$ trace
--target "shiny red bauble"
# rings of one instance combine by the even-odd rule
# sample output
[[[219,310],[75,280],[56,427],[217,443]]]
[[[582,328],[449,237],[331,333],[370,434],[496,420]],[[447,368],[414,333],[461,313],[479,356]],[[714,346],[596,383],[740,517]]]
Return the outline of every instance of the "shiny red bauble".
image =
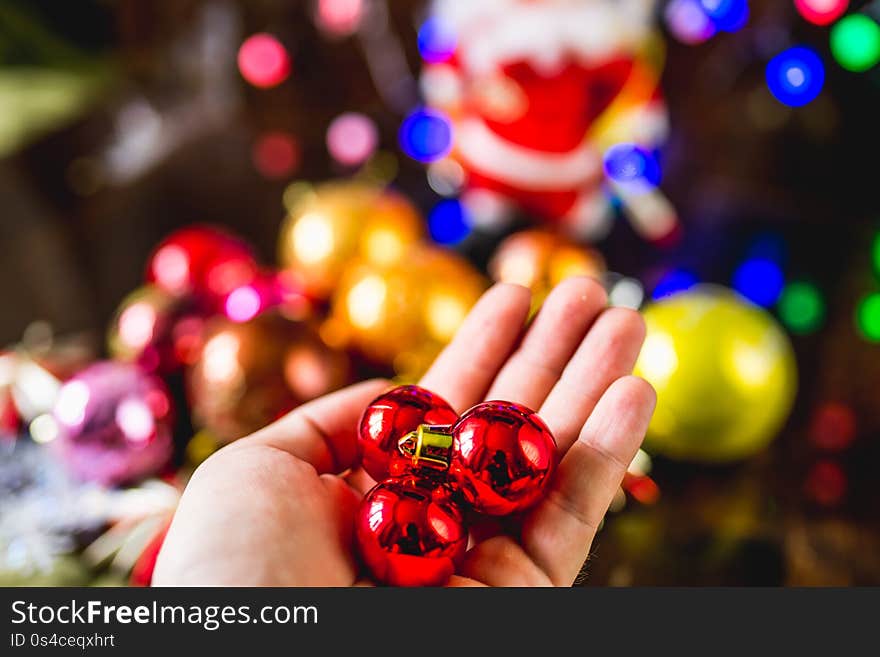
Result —
[[[361,464],[370,476],[380,482],[390,475],[390,465],[398,456],[398,442],[409,433],[414,431],[422,424],[450,425],[459,418],[450,405],[438,395],[417,386],[409,385],[396,388],[380,396],[367,407],[361,418],[359,426],[359,445],[361,453]]]
[[[396,586],[438,586],[445,583],[461,563],[467,549],[468,533],[461,511],[452,500],[449,489],[418,477],[411,475],[387,480],[374,487],[364,498],[356,516],[355,536],[361,557],[376,582]]]
[[[509,402],[491,401],[477,405],[465,412],[452,428],[453,450],[449,474],[469,504],[480,513],[498,516],[519,512],[535,504],[542,496],[555,468],[556,458],[556,443],[551,433],[542,420],[531,410],[521,405]]]
[[[160,243],[149,258],[146,275],[147,281],[175,296],[188,296],[196,298],[212,311],[223,311],[222,304],[232,291],[252,281],[257,273],[257,265],[253,252],[245,242],[221,229],[206,225],[195,225],[173,232]]]

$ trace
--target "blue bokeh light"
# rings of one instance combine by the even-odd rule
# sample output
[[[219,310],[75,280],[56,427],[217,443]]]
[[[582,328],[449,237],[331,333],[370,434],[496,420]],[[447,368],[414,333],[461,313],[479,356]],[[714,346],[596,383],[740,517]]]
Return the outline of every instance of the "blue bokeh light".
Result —
[[[765,307],[770,307],[779,299],[785,284],[784,274],[778,264],[770,260],[758,258],[745,261],[734,273],[733,285],[737,292],[756,304]]]
[[[735,32],[741,29],[747,24],[749,16],[749,6],[747,0],[700,0],[700,4],[708,17],[714,24],[718,30],[728,32]]]
[[[660,164],[656,153],[634,144],[623,143],[610,147],[604,157],[605,172],[610,179],[619,184],[636,188],[653,189],[659,185],[662,175]]]
[[[436,110],[424,109],[418,109],[406,117],[401,125],[399,133],[399,141],[402,149],[409,157],[422,162],[430,162],[441,158],[448,154],[452,144],[452,125],[446,116]]]
[[[446,245],[455,245],[464,240],[471,232],[471,223],[466,209],[460,201],[453,199],[445,199],[437,203],[428,216],[428,224],[430,235],[435,242]]]
[[[768,64],[766,70],[766,77],[769,88],[774,97],[782,103],[788,106],[795,107],[806,105],[817,97],[824,85],[825,77],[825,68],[820,58],[812,49],[805,47],[795,47],[784,51],[772,59]]]
[[[690,289],[699,284],[700,280],[693,272],[685,269],[673,269],[665,274],[659,281],[652,292],[652,299],[657,300]]]
[[[457,43],[457,38],[454,29],[447,23],[437,18],[429,18],[422,25],[418,32],[417,41],[419,51],[424,61],[431,63],[438,63],[448,60],[454,53]]]

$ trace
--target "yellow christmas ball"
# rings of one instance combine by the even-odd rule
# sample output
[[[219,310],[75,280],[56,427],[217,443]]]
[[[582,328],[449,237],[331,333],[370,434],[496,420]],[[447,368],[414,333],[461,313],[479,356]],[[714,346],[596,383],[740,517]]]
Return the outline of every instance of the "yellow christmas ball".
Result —
[[[315,297],[326,298],[332,294],[348,262],[357,257],[375,265],[386,266],[398,261],[408,247],[423,236],[423,221],[415,207],[401,195],[361,182],[348,181],[329,183],[306,189],[297,195],[281,228],[278,249],[281,266],[296,275],[302,282],[307,293]]]
[[[764,449],[774,438],[789,415],[796,394],[797,378],[795,357],[789,339],[769,314],[724,287],[702,286],[653,303],[644,312],[648,333],[635,372],[649,381],[658,392],[658,404],[649,429],[646,448],[675,459],[709,462],[723,462],[746,458]]]
[[[589,276],[599,279],[605,273],[605,263],[601,254],[594,249],[582,246],[562,236],[546,230],[528,230],[513,234],[499,245],[489,264],[490,275],[496,282],[515,283],[527,287],[532,291],[534,308],[539,306],[553,287],[566,278],[573,276]]]
[[[349,266],[333,298],[330,318],[322,331],[323,338],[331,344],[346,344],[358,350],[373,361],[393,365],[396,371],[407,376],[416,376],[424,371],[443,346],[452,338],[466,315],[486,288],[486,281],[467,261],[452,253],[439,248],[420,245],[411,248],[401,260],[388,266],[382,266],[363,260]]]

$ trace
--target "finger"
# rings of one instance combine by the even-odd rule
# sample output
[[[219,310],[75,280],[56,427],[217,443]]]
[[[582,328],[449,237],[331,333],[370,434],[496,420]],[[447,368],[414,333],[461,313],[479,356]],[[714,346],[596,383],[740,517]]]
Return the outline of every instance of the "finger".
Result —
[[[518,285],[508,284],[496,284],[485,293],[470,312],[450,344],[440,354],[422,379],[420,385],[442,396],[459,412],[463,411],[482,400],[486,391],[517,341],[528,315],[531,294],[528,289]]]
[[[602,395],[614,381],[631,373],[645,337],[645,324],[640,314],[633,310],[622,308],[611,308],[601,313],[569,362],[560,378],[541,407],[539,413],[553,433],[561,455],[566,453]]]
[[[508,586],[531,587],[553,585],[548,576],[529,556],[517,542],[508,536],[496,536],[480,543],[468,552],[461,570],[461,574],[490,586]]]
[[[486,398],[513,401],[534,409],[539,408],[555,384],[589,328],[607,302],[607,297],[603,288],[596,280],[586,277],[574,277],[565,280],[551,291],[519,347],[505,364],[492,385]]]
[[[319,473],[338,473],[357,464],[357,425],[364,408],[376,397],[389,387],[389,381],[377,379],[360,383],[322,397],[299,407],[279,420],[239,442],[266,444],[289,453],[313,465]]]
[[[570,586],[586,558],[595,533],[645,435],[656,401],[654,389],[641,378],[629,376],[614,382],[599,402],[578,437],[561,462],[548,494],[538,507],[528,514],[523,527],[522,540],[525,551],[556,585]]]
[[[350,487],[362,495],[364,495],[376,485],[377,483],[362,467],[357,467],[348,474],[345,478]]]

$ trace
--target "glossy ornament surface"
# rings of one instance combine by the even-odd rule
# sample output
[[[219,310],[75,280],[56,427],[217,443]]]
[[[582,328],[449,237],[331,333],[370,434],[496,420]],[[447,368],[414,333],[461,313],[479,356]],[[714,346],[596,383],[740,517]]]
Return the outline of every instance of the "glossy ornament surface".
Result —
[[[447,488],[426,486],[415,477],[409,476],[386,480],[373,488],[364,498],[356,516],[355,536],[360,555],[372,576],[379,583],[396,586],[439,586],[445,583],[460,564],[467,548],[468,532],[461,512],[452,501]]]
[[[402,260],[390,266],[385,267],[362,261],[350,264],[332,299],[331,316],[322,333],[334,344],[347,345],[356,349],[372,361],[392,365],[397,372],[414,379],[424,372],[439,352],[451,339],[486,287],[485,280],[472,265],[460,257],[441,248],[420,246],[409,249]]]
[[[278,252],[281,266],[299,279],[308,295],[318,298],[327,298],[337,286],[348,263],[352,260],[359,259],[376,266],[389,266],[400,260],[408,248],[423,236],[422,219],[414,206],[402,196],[375,186],[357,182],[337,182],[324,184],[302,192],[292,205],[279,235]]]
[[[245,242],[221,229],[207,225],[194,225],[173,232],[160,243],[149,258],[146,275],[147,281],[175,296],[192,296],[211,310],[222,310],[222,303],[231,291],[251,281],[257,273],[257,264],[252,251]]]
[[[437,394],[417,386],[412,385],[398,387],[378,397],[365,409],[359,424],[359,446],[361,454],[361,464],[370,476],[379,482],[389,477],[389,468],[392,461],[398,458],[398,442],[409,433],[417,430],[420,424],[452,424],[457,420],[458,416],[449,404]]]
[[[143,372],[134,365],[104,360],[90,366],[69,379],[60,389],[53,411],[53,417],[58,429],[58,436],[51,444],[67,467],[77,477],[107,485],[114,485],[131,482],[156,473],[166,464],[172,452],[172,413],[170,396],[161,380],[154,376]]]
[[[727,289],[715,286],[700,286],[661,300],[644,309],[647,336],[634,373],[650,381],[657,392],[658,402],[648,433],[645,449],[677,459],[712,462],[733,461],[751,456],[764,449],[773,439],[787,418],[794,400],[797,382],[797,369],[793,350],[788,337],[770,314]]]
[[[535,503],[542,497],[555,469],[556,461],[556,443],[549,429],[535,413],[526,407],[511,402],[491,401],[477,405],[465,412],[452,428],[454,442],[451,466],[449,472],[469,504],[479,512],[491,515],[506,515],[522,511]]]
[[[198,427],[207,429],[222,443],[230,442],[263,427],[302,403],[337,389],[347,382],[349,365],[347,356],[323,343],[312,325],[307,322],[292,321],[274,312],[267,312],[245,322],[235,322],[226,318],[215,318],[206,327],[203,346],[199,357],[187,373],[187,389],[194,421]]]
[[[604,259],[597,250],[580,245],[559,234],[544,230],[529,230],[516,233],[505,239],[498,247],[489,263],[489,273],[496,282],[513,283],[529,288],[532,292],[533,309],[537,309],[552,289],[564,279],[574,276],[589,276],[600,280],[606,270]]]
[[[191,363],[197,355],[204,323],[203,314],[197,311],[195,304],[186,298],[174,296],[155,285],[146,285],[134,291],[124,298],[111,321],[107,339],[109,353],[116,360],[135,363],[145,371],[167,373],[180,369],[184,364]]]

